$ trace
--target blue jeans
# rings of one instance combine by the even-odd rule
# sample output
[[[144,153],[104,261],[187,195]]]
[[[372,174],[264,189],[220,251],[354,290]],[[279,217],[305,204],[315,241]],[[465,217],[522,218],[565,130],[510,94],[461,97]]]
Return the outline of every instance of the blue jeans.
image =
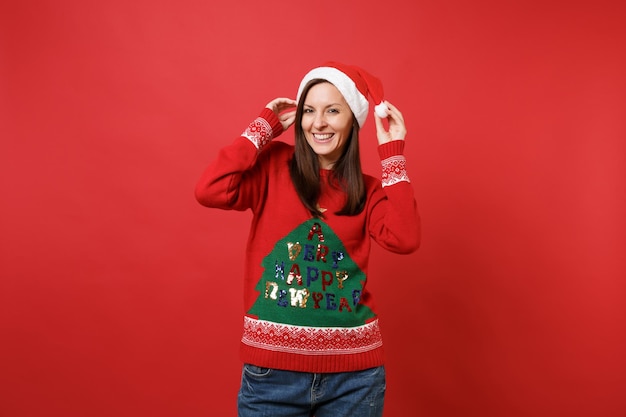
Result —
[[[386,385],[385,371],[383,366],[360,371],[337,373],[324,373],[320,374],[286,371],[259,367],[247,364],[243,366],[241,386],[238,397],[238,417],[382,417]]]

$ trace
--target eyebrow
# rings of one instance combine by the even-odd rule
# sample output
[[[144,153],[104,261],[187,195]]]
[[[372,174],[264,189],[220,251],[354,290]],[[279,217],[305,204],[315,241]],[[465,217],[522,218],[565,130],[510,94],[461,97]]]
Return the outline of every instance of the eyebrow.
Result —
[[[343,106],[341,103],[331,103],[327,105],[326,104],[325,108],[336,106],[344,107]],[[309,107],[315,107],[305,102],[304,105],[304,106]]]

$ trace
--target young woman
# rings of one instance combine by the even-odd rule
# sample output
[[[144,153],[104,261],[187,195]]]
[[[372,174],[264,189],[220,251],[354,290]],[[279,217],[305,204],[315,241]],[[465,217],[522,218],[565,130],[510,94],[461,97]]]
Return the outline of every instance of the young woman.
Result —
[[[372,298],[366,287],[371,240],[394,253],[411,253],[417,249],[420,239],[419,217],[403,154],[406,131],[402,113],[388,101],[382,101],[382,86],[379,80],[357,67],[331,62],[310,71],[302,80],[296,99],[275,98],[232,144],[223,148],[196,185],[196,197],[201,204],[215,208],[252,211],[253,216],[247,245],[244,278],[244,320],[241,355],[244,364],[238,402],[239,416],[306,417],[381,416],[386,385],[381,334]],[[368,95],[377,102],[375,120],[382,170],[382,181],[363,174],[361,169],[359,131],[366,119],[369,107]],[[295,146],[273,140],[294,124]],[[396,277],[373,277],[395,285]]]

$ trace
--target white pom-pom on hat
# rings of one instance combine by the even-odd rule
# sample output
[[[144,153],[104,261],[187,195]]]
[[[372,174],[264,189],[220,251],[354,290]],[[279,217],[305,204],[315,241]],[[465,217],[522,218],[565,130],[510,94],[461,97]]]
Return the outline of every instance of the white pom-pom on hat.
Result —
[[[381,118],[387,118],[389,115],[389,109],[387,105],[383,102],[382,102],[374,107],[376,115]]]
[[[350,107],[361,127],[365,123],[369,109],[369,105],[368,96],[373,99],[375,112],[379,117],[384,118],[388,117],[388,108],[383,99],[383,89],[381,81],[363,69],[353,65],[347,65],[336,62],[328,62],[321,66],[313,69],[305,75],[300,84],[297,95],[297,101],[299,101],[304,88],[308,82],[314,79],[323,79],[333,84],[341,93]]]

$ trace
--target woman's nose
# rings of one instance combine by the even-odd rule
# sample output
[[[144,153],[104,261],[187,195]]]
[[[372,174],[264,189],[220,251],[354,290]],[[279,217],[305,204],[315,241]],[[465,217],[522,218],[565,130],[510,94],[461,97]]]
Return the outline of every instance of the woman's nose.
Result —
[[[323,126],[327,125],[326,124],[325,118],[323,113],[317,113],[314,120],[314,126],[318,127]]]

